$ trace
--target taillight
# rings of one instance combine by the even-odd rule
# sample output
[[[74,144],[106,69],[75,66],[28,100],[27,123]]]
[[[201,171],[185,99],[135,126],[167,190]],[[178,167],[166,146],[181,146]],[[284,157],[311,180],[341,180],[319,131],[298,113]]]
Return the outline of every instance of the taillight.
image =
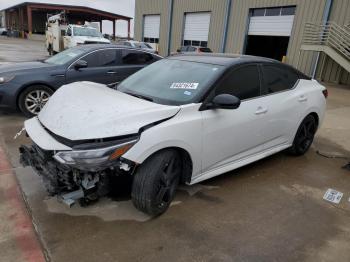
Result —
[[[328,90],[326,89],[325,88],[322,92],[325,98],[329,97],[328,96]]]

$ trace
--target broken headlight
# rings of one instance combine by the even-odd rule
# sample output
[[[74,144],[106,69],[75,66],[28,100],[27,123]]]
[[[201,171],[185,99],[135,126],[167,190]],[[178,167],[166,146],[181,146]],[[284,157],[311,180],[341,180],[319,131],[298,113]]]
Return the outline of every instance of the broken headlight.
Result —
[[[57,161],[63,164],[81,167],[89,169],[95,169],[100,166],[107,165],[117,159],[130,149],[138,140],[134,138],[134,140],[129,141],[119,144],[107,147],[102,148],[82,150],[62,151],[55,154],[54,157]]]

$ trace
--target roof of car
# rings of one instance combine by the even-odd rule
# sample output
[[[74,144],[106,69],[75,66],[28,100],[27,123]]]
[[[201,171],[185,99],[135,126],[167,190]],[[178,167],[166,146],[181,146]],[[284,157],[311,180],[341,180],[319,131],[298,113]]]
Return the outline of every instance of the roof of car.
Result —
[[[120,44],[88,44],[84,45],[80,45],[73,48],[82,49],[87,51],[91,51],[99,49],[112,48],[116,48],[131,49],[135,49],[135,48],[127,46]],[[139,50],[140,52],[140,49],[136,49]]]
[[[281,63],[278,61],[273,59],[261,57],[236,54],[209,53],[191,54],[193,53],[190,54],[181,54],[167,57],[169,59],[187,61],[198,62],[203,63],[220,65],[225,66],[231,66],[237,64],[256,62]]]

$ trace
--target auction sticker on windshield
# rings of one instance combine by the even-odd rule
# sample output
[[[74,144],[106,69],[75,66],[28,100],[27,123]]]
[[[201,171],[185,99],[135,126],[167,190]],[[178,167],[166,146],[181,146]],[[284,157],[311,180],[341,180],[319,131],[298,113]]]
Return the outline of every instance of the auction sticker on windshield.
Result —
[[[173,84],[169,87],[172,89],[193,89],[191,90],[197,89],[197,88],[199,84],[200,83],[189,83],[183,82],[185,83],[171,83]]]

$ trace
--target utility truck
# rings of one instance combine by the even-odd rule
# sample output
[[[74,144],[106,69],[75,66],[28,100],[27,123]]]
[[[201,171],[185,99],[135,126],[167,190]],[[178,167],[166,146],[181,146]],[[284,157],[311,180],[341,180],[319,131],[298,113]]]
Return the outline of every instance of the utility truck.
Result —
[[[98,30],[91,22],[91,24],[86,22],[84,25],[69,24],[66,16],[63,11],[62,13],[48,17],[46,25],[46,47],[50,55],[55,54],[65,49],[73,47],[78,45],[85,44],[107,44],[111,41],[105,38]]]

